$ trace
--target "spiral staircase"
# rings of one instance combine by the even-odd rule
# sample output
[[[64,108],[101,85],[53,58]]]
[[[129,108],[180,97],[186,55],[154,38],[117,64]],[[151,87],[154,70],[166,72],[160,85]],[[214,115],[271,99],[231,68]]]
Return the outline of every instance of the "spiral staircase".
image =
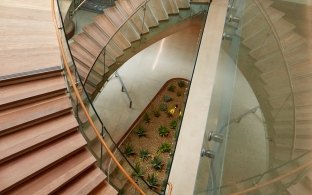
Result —
[[[84,85],[89,95],[94,98],[108,77],[128,59],[140,50],[131,50],[139,47],[135,44],[142,44],[143,36],[150,34],[150,30],[157,30],[162,33],[165,29],[160,27],[160,24],[171,20],[171,16],[179,16],[181,10],[190,10],[190,3],[203,3],[208,4],[207,0],[198,2],[186,0],[166,0],[160,1],[148,0],[117,0],[114,7],[106,8],[103,13],[95,17],[94,22],[83,27],[83,31],[73,37],[73,41],[70,46],[79,73],[83,80]],[[163,37],[160,37],[153,40],[155,42]]]
[[[0,4],[1,28],[0,45],[2,70],[0,74],[0,190],[0,194],[48,194],[52,193],[69,194],[117,194],[116,190],[108,184],[106,177],[96,165],[96,160],[86,148],[86,142],[78,130],[78,124],[74,116],[63,75],[62,63],[51,17],[50,1],[46,0],[42,1],[30,0],[26,2],[15,0],[2,0]],[[270,165],[273,167],[296,157],[312,148],[310,101],[311,89],[311,51],[304,38],[297,33],[294,25],[284,19],[284,13],[273,7],[274,1],[266,0],[247,1],[244,17],[249,19],[242,21],[242,35],[244,50],[250,57],[240,59],[240,68],[250,83],[257,96],[264,114],[267,120],[270,144]],[[147,7],[145,25],[140,26],[143,16],[140,12],[132,18],[125,31],[116,31],[144,1],[118,0],[115,7],[109,8],[91,24],[85,27],[83,32],[73,38],[74,42],[70,46],[80,75],[86,80],[90,71],[94,71],[85,85],[90,94],[94,94],[96,88],[119,56],[144,34],[148,33],[150,28],[155,27],[163,20],[167,20],[170,14],[178,14],[179,9],[189,8],[189,1],[185,0],[160,1]],[[303,178],[287,188],[287,194],[311,194],[312,175],[309,171]],[[107,57],[97,60],[97,56],[101,53],[103,47],[107,48]],[[264,18],[269,22],[265,26],[253,25]],[[100,63],[93,68],[91,67],[96,61]],[[300,160],[293,167],[300,166]],[[280,174],[274,171],[274,177]]]
[[[1,29],[0,43],[1,47],[1,60],[0,86],[1,90],[0,105],[0,194],[49,194],[53,193],[64,194],[117,194],[116,190],[107,183],[105,174],[96,165],[96,160],[86,148],[86,142],[78,130],[78,124],[72,112],[72,105],[67,93],[55,30],[52,21],[51,6],[49,0],[39,1],[34,0],[28,1],[9,0],[0,1]]]
[[[241,50],[238,59],[238,66],[245,76],[253,89],[260,104],[261,109],[266,119],[269,148],[269,168],[273,169],[311,150],[312,143],[311,136],[311,95],[311,50],[304,37],[297,33],[296,26],[285,19],[286,14],[273,5],[275,1],[269,0],[245,1],[245,8],[241,13],[242,19],[240,29],[241,45]],[[300,175],[301,179],[293,178],[293,183],[284,181],[270,188],[259,189],[256,193],[265,194],[276,194],[281,193],[281,189],[284,189],[283,193],[290,194],[311,194],[312,172],[307,172]],[[293,163],[289,163],[284,170],[281,168],[261,176],[255,184],[267,181],[282,174],[287,170],[292,170],[312,159],[306,159],[304,160],[297,160]],[[243,190],[246,186],[242,185],[237,185],[235,191]]]

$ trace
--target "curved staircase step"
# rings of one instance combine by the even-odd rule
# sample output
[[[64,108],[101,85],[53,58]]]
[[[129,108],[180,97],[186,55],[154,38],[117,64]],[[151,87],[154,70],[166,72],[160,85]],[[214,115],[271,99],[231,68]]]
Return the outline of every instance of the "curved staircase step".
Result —
[[[39,69],[29,70],[31,71],[17,73],[8,75],[0,76],[0,87],[9,85],[22,83],[36,80],[44,78],[54,77],[60,75],[61,75],[62,70],[63,70],[61,66],[51,66],[53,67]]]
[[[158,20],[159,21],[168,20],[169,18],[168,14],[166,10],[162,1],[150,1],[148,4],[151,9],[153,12],[153,13]],[[135,0],[131,0],[133,1]]]
[[[90,193],[90,194],[97,195],[117,195],[118,193],[119,192],[115,189],[105,181],[103,182]]]
[[[107,48],[108,53],[114,58],[116,58],[122,55],[123,53],[123,51],[113,42],[109,42],[109,37],[105,34],[94,24],[89,24],[91,25],[88,25],[83,28],[85,32],[97,42],[101,45],[102,48],[106,46]]]
[[[190,1],[188,0],[176,0],[176,2],[179,8],[182,9],[186,9],[190,7]],[[211,0],[207,0],[202,3],[209,3],[207,2]],[[192,1],[191,1],[192,3],[194,2]]]
[[[6,162],[0,165],[0,177],[1,181],[0,188],[0,192],[3,192],[16,186],[17,186],[24,181],[38,174],[42,171],[47,169],[71,154],[85,146],[86,142],[80,134],[77,132],[64,137],[59,139],[49,144],[32,151],[12,160]]]
[[[58,163],[52,168],[42,172],[34,178],[28,180],[17,187],[7,193],[14,194],[49,194],[53,193],[69,182],[77,177],[87,169],[95,163],[95,158],[84,149],[82,149],[77,153],[71,156]]]
[[[100,169],[94,166],[91,166],[90,168],[84,171],[81,176],[73,180],[56,193],[59,194],[89,194],[95,188],[101,184],[106,178],[106,177]]]
[[[95,87],[96,87],[98,83],[102,80],[102,76],[98,74],[98,73],[93,70],[91,72],[89,76],[88,75],[89,71],[89,69],[85,68],[86,67],[82,65],[81,66],[79,61],[76,61],[75,63],[77,67],[79,74],[82,80],[82,82],[85,82],[86,77],[88,76],[88,81],[89,84]]]
[[[1,3],[1,5],[8,6],[8,7],[21,8],[40,10],[43,10],[48,11],[49,14],[51,14],[50,11],[51,10],[50,6],[50,2],[48,1],[41,1],[31,0],[27,1],[13,0],[2,0]]]
[[[66,95],[61,95],[63,96],[59,96],[45,100],[38,101],[30,104],[25,105],[15,108],[13,108],[0,112],[0,124],[2,124],[0,127],[0,135],[1,135],[24,128],[37,124],[44,121],[61,115],[70,112],[72,106],[70,100]]]
[[[2,94],[0,98],[0,111],[6,109],[19,106],[25,104],[37,101],[41,99],[57,96],[63,94],[65,94],[66,88],[63,77],[62,78],[60,73],[57,77],[50,77],[42,79],[37,79],[39,80],[25,82],[12,85],[1,87]]]
[[[311,180],[307,179],[308,178],[303,178],[300,182],[287,188],[287,192],[291,195],[296,195],[300,194],[304,195],[307,194],[311,194],[312,188],[312,184]]]
[[[283,56],[281,52],[275,52],[258,61],[253,64],[263,72],[269,72],[285,66],[285,62]]]
[[[138,11],[142,13],[140,14],[143,14],[145,23],[146,23],[149,28],[158,26],[159,24],[158,19],[154,13],[150,6],[151,1],[149,1],[146,5],[145,9],[145,13],[142,11]],[[134,8],[137,8],[142,2],[134,0],[131,0],[129,1]]]
[[[21,20],[24,19],[31,20],[35,20],[39,22],[46,21],[51,21],[51,13],[50,13],[45,10],[38,9],[32,8],[28,8],[15,6],[15,7],[10,4],[4,6],[2,2],[0,5],[0,10],[1,10],[0,14],[0,18],[5,19],[12,19],[12,18]],[[47,29],[43,29],[41,30],[45,30]]]
[[[93,39],[102,47],[106,46],[106,45],[108,42],[109,38],[103,33],[102,32],[95,24],[90,24],[88,25],[83,27],[84,32],[91,38]]]
[[[176,1],[177,0],[162,0],[164,6],[168,14],[177,14],[179,13],[179,9],[177,4]]]
[[[121,28],[120,30],[125,37],[131,42],[133,42],[140,39],[140,34],[135,28],[132,22],[130,21],[126,21],[128,22],[124,23],[126,20],[122,15],[119,10],[115,7],[111,7],[104,10],[104,13],[111,21],[117,28]]]
[[[27,48],[9,49],[2,51],[0,55],[1,57],[0,59],[2,70],[0,73],[0,78],[8,75],[12,75],[21,74],[29,72],[36,70],[48,69],[60,66],[61,62],[59,55],[59,50],[55,47],[46,47],[46,45],[42,45],[43,46],[38,48]],[[46,41],[43,40],[42,44]]]
[[[134,14],[132,14],[136,11],[128,1],[116,1],[115,4],[118,10],[120,10],[120,13],[122,13],[124,18],[128,18],[132,15],[131,20],[136,28],[137,32],[141,33],[139,34],[144,34],[149,32],[149,27],[145,24],[147,23],[143,22],[144,13],[143,13],[139,11],[143,11],[143,8],[142,8]]]
[[[113,38],[113,42],[122,50],[124,50],[130,47],[131,45],[131,43],[119,32],[115,32],[117,31],[117,27],[114,26],[108,18],[104,15],[100,15],[95,18],[95,24],[105,33],[110,37],[114,36]]]
[[[77,130],[78,123],[72,116],[71,114],[67,114],[47,121],[24,129],[20,131],[15,132],[0,137],[0,163],[9,159],[15,157],[35,148],[42,146],[42,145],[57,139],[67,134]]]
[[[93,65],[96,60],[96,57],[92,55],[86,51],[76,43],[75,42],[70,45],[72,53],[74,57],[75,63],[76,63],[83,66],[89,70]],[[98,63],[102,63],[102,66],[96,67],[94,67],[94,69],[98,74],[103,75],[104,75],[104,63],[98,61]],[[80,62],[77,62],[78,61]]]
[[[79,34],[74,36],[73,39],[75,42],[76,43],[77,43],[92,55],[96,56],[95,57],[102,51],[102,47],[95,42],[94,39],[90,38],[86,33],[82,32]]]

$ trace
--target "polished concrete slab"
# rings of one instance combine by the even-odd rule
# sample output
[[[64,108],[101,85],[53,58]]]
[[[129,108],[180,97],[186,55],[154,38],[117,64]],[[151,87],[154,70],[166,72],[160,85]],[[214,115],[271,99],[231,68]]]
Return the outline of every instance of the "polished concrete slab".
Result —
[[[138,116],[148,104],[166,81],[172,78],[182,78],[191,79],[192,74],[197,51],[198,41],[198,37],[201,27],[199,23],[194,23],[194,24],[177,33],[169,36],[157,42],[139,53],[126,62],[118,71],[118,72],[126,87],[133,102],[133,107],[129,109],[129,101],[125,93],[121,92],[121,82],[114,76],[109,80],[95,100],[94,104],[106,127],[112,135],[115,140],[119,140]]]

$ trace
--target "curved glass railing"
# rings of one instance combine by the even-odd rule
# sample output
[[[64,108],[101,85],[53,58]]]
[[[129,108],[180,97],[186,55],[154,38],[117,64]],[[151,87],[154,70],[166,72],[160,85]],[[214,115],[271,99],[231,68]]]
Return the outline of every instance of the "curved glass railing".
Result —
[[[120,25],[115,28],[113,33],[109,34],[109,38],[102,50],[98,55],[96,59],[84,81],[84,85],[91,87],[90,94],[92,98],[94,98],[103,85],[112,74],[125,62],[134,55],[148,46],[166,36],[178,30],[183,25],[181,22],[196,16],[197,15],[206,13],[208,9],[208,5],[190,4],[190,7],[186,9],[180,9],[178,13],[172,7],[172,13],[166,11],[165,6],[169,6],[158,0],[142,0],[137,2],[136,9],[128,10],[123,10],[122,12],[127,13],[124,20],[120,21]],[[119,5],[118,9],[123,9],[123,7]],[[103,70],[102,74],[97,70]],[[95,82],[94,78],[100,78]],[[102,75],[101,79],[98,75]]]
[[[221,188],[228,185],[237,191],[253,187],[270,180],[277,176],[285,174],[293,168],[293,159],[300,156],[304,152],[295,148],[296,127],[295,114],[296,116],[294,91],[287,60],[285,56],[285,52],[280,39],[291,31],[287,29],[281,30],[278,21],[284,15],[277,15],[281,12],[272,13],[269,2],[257,0],[231,0],[229,5],[227,18],[225,22],[224,32],[215,82],[207,124],[207,131],[203,143],[204,155],[201,159],[198,170],[196,187],[193,192],[197,194],[228,194],[236,191]],[[236,145],[229,145],[233,138],[231,132],[234,128],[229,125],[231,120],[236,117],[240,107],[251,108],[248,98],[239,104],[235,103],[234,97],[241,92],[240,88],[244,88],[237,79],[239,72],[246,78],[260,106],[261,113],[258,118],[263,114],[263,122],[257,127],[252,120],[247,117],[242,120],[250,120],[250,126],[264,132],[259,139],[262,139],[262,153],[248,153],[248,149],[239,150],[244,143],[238,141]],[[229,169],[235,169],[235,165],[254,167],[253,170],[240,168],[241,172],[230,178]],[[282,188],[286,190],[286,184],[283,188],[280,181],[269,184],[264,188],[274,187],[272,191]],[[210,131],[223,139],[223,143],[209,141]],[[262,162],[246,162],[244,155],[253,155]],[[295,173],[290,177],[300,177],[300,173],[305,172],[302,170]],[[231,156],[236,156],[236,162],[228,162]],[[239,181],[244,181],[242,186],[235,186]],[[236,124],[237,127],[242,129],[242,124]],[[283,171],[279,173],[280,167],[283,166]],[[245,99],[244,95],[240,94],[240,98]],[[235,155],[232,151],[241,152]],[[210,159],[204,156],[215,157]]]
[[[267,194],[282,194],[286,192],[296,192],[304,190],[304,188],[301,184],[305,185],[304,183],[306,178],[304,177],[311,175],[312,160],[312,154],[310,150],[294,159],[289,161],[274,168],[268,170],[262,173],[243,180],[230,183],[224,184],[216,189],[207,189],[208,194],[216,190],[219,190],[220,194],[231,194],[235,195],[244,194],[260,194],[258,193]],[[310,185],[306,184],[307,188]]]
[[[65,75],[68,85],[68,91],[74,106],[74,111],[79,123],[81,133],[85,137],[89,149],[97,159],[98,165],[107,175],[107,181],[119,191],[119,193],[130,194],[142,193],[153,194],[161,194],[165,193],[168,181],[169,171],[170,173],[171,163],[168,163],[167,170],[167,177],[165,182],[157,188],[150,185],[144,177],[137,177],[140,175],[134,166],[130,163],[111,136],[105,127],[92,104],[87,91],[80,77],[72,54],[65,34],[64,33],[64,26],[61,13],[56,13],[61,18],[57,18],[59,23],[57,27],[59,30],[61,45],[60,43],[61,50],[64,54],[63,58]],[[110,45],[117,44],[113,41],[121,34],[117,32],[112,37],[102,52],[109,51]],[[144,15],[147,9],[147,2],[151,1],[144,1],[145,5],[144,10],[142,6],[136,12],[139,16],[139,12]],[[103,56],[99,55],[95,64],[96,66],[98,61],[102,60],[107,63],[105,55]],[[127,24],[132,18],[127,20],[126,24],[121,25],[119,30],[123,30]],[[169,187],[168,191],[172,190],[172,184]],[[60,7],[61,2],[58,1],[58,8]],[[183,113],[184,106],[182,106],[181,110]],[[71,77],[73,77],[73,82],[71,81]],[[77,93],[74,89],[77,88]],[[69,69],[67,71],[67,64]],[[181,17],[175,16],[177,18]]]
[[[120,192],[123,192],[133,194],[139,193],[140,194],[160,194],[153,191],[149,186],[146,181],[142,180],[142,178],[135,178],[133,173],[136,170],[128,163],[119,164],[123,159],[126,160],[113,141],[98,116],[89,98],[80,78],[69,48],[65,33],[64,32],[64,27],[62,19],[56,17],[61,15],[58,11],[61,9],[54,7],[54,0],[51,0],[52,4],[52,9],[54,13],[55,23],[64,67],[65,77],[67,81],[67,88],[73,104],[73,109],[79,123],[80,131],[87,141],[87,144],[90,151],[96,157],[99,167],[107,174],[109,183]],[[117,181],[112,180],[112,171],[119,172]]]

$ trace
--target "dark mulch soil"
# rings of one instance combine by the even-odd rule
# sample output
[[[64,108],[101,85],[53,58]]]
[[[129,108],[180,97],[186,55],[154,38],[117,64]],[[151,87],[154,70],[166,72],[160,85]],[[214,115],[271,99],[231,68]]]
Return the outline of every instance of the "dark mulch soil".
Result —
[[[165,187],[163,183],[166,182],[172,159],[172,155],[176,142],[177,131],[179,127],[178,124],[176,129],[171,127],[170,123],[174,120],[179,124],[180,122],[181,115],[180,111],[184,105],[185,98],[188,88],[189,82],[181,79],[172,79],[167,82],[158,93],[154,99],[140,116],[134,125],[129,134],[125,139],[121,146],[121,151],[125,151],[125,148],[130,145],[133,147],[135,154],[127,156],[127,158],[134,167],[137,163],[144,172],[143,180],[147,181],[147,175],[153,173],[157,176],[158,182],[158,187],[154,189],[159,192]],[[151,163],[152,160],[155,156],[159,156],[163,162],[163,167],[159,170],[154,169]],[[172,151],[163,153],[158,150],[162,143],[169,143]],[[158,130],[160,126],[166,127],[169,131],[168,136],[161,137]],[[148,150],[150,155],[148,159],[144,160],[141,159],[139,154],[142,149]],[[141,137],[138,136],[136,132],[139,127],[143,127],[145,129],[146,135]],[[160,104],[164,104],[168,107],[166,111],[160,111]],[[165,102],[164,100],[164,96],[170,96],[173,101]],[[147,122],[144,118],[145,113],[147,113],[151,121]],[[183,81],[186,84],[183,87],[179,86],[179,82]],[[159,117],[154,116],[155,111],[159,111],[160,115]],[[171,110],[173,112],[172,117],[167,113]],[[173,85],[174,91],[167,90]]]

